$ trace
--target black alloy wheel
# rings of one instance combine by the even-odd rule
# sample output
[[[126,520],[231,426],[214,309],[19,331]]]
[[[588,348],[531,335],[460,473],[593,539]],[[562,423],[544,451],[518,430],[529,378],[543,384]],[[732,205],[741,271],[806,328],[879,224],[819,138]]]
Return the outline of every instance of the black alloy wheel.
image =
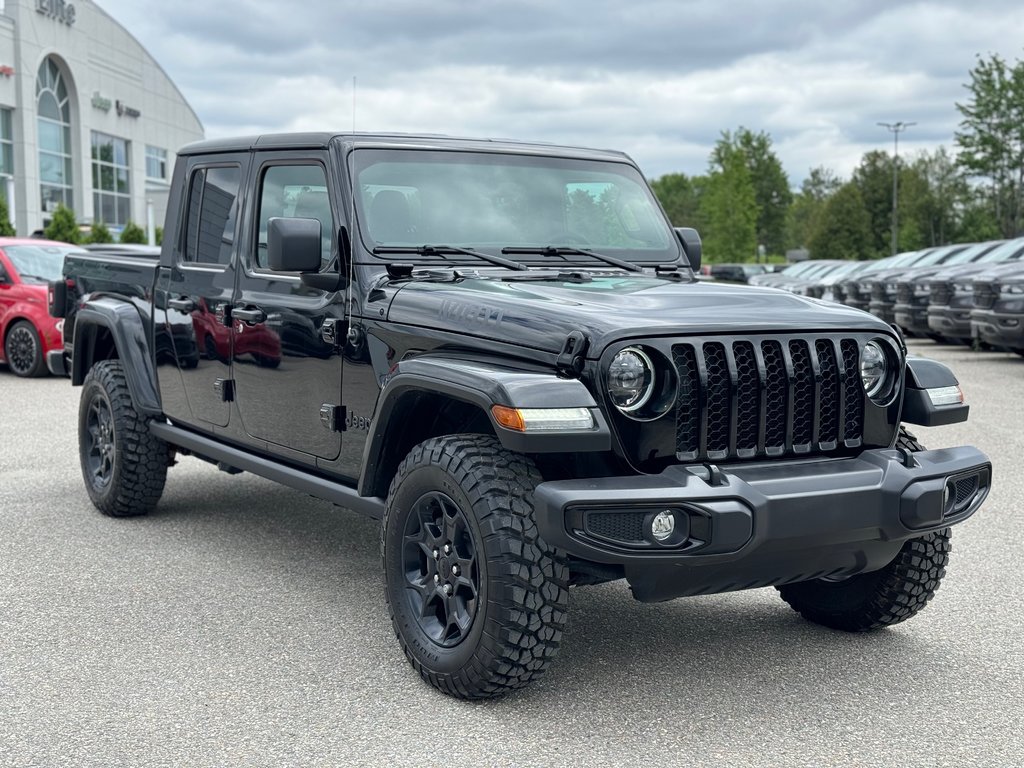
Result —
[[[422,632],[435,643],[446,648],[455,647],[467,637],[476,616],[480,593],[480,570],[476,555],[480,549],[465,513],[453,499],[445,493],[433,491],[424,494],[414,503],[406,521],[403,543],[403,560],[409,606]]]
[[[42,345],[38,334],[30,322],[22,320],[15,323],[8,332],[5,342],[5,357],[11,371],[16,375],[22,377],[36,377],[45,372],[45,363],[42,352]]]
[[[86,419],[86,434],[83,458],[93,486],[98,490],[108,487],[113,475],[115,450],[115,426],[109,403],[102,390],[95,390],[87,406]]]

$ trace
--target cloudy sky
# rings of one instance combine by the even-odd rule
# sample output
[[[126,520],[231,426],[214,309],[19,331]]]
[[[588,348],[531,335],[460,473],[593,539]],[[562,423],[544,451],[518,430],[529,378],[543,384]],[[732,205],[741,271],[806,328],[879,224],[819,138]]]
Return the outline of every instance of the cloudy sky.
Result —
[[[548,0],[363,0],[99,0],[100,5],[136,35],[174,79],[201,117],[209,138],[243,133],[316,129],[351,129],[353,122],[353,76],[357,78],[355,123],[358,131],[386,130],[539,140],[620,149],[632,155],[649,177],[675,171],[700,174],[706,167],[709,150],[721,131],[742,125],[770,133],[794,187],[812,166],[827,165],[845,176],[868,148],[892,149],[891,137],[877,121],[916,121],[901,138],[901,151],[951,145],[964,85],[977,54],[999,53],[1011,61],[1024,57],[1024,4],[1017,0],[927,0],[923,2],[823,0]]]

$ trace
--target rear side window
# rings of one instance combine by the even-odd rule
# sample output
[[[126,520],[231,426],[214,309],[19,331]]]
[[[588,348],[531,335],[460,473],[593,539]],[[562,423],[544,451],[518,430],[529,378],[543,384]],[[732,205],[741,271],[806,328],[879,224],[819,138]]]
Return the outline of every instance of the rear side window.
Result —
[[[240,179],[240,168],[236,166],[222,167],[198,168],[193,173],[190,181],[184,246],[181,251],[186,262],[206,264],[226,265],[230,263],[234,248]]]

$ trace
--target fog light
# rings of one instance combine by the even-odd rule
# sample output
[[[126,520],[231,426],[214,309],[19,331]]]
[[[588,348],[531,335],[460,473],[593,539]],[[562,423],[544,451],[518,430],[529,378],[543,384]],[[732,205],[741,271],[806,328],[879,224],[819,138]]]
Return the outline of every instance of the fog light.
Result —
[[[652,520],[651,527],[652,536],[659,542],[664,542],[671,538],[675,530],[675,515],[671,510],[666,510],[658,513]]]

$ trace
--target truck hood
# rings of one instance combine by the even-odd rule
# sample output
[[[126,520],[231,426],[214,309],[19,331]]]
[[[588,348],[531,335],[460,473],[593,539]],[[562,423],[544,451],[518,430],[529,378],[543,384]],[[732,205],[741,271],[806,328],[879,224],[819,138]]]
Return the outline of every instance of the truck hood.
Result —
[[[475,277],[444,282],[419,280],[406,283],[393,297],[388,314],[389,321],[517,344],[557,352],[570,332],[580,330],[591,339],[590,356],[596,357],[606,345],[619,339],[674,335],[855,330],[875,330],[881,333],[892,333],[888,325],[865,312],[768,288],[701,282],[678,282],[645,275],[596,276],[585,282],[524,280]]]

